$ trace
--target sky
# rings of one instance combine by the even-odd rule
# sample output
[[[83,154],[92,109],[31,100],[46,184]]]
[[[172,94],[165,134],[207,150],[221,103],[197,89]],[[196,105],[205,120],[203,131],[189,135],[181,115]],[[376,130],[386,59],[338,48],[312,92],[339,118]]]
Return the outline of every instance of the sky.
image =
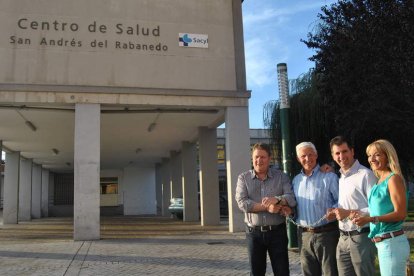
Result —
[[[251,97],[249,101],[249,120],[250,128],[264,128],[263,119],[263,107],[267,102],[279,99],[276,68],[278,63],[287,63],[288,79],[295,79],[315,66],[309,59],[314,53],[313,49],[308,49],[301,39],[307,40],[307,34],[313,30],[318,21],[317,14],[321,12],[321,7],[325,5],[329,6],[336,1],[330,0],[243,0],[243,17],[247,84],[247,89],[251,91]]]

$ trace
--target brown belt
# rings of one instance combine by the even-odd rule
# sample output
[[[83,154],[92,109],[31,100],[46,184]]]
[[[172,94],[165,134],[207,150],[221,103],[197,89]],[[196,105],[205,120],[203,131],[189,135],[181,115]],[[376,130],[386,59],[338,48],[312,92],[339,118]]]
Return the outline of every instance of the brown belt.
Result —
[[[302,231],[304,232],[317,233],[327,232],[331,231],[338,230],[338,227],[337,222],[332,222],[318,227],[310,228],[302,227]]]
[[[383,234],[385,235],[375,237],[371,239],[374,243],[377,243],[383,241],[383,240],[399,236],[404,234],[404,230],[399,230],[394,232]]]

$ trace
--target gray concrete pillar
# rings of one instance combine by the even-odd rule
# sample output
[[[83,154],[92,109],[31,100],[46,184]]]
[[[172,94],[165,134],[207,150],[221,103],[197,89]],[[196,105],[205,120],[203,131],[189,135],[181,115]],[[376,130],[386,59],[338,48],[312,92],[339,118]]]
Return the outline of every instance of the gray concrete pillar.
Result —
[[[248,107],[227,107],[225,115],[226,133],[225,145],[226,149],[227,179],[228,204],[229,212],[229,232],[239,232],[244,230],[244,214],[239,209],[235,200],[235,193],[238,176],[240,173],[250,169],[251,165],[250,146],[250,139],[248,115]]]
[[[197,148],[195,143],[183,142],[182,145],[182,172],[183,178],[182,183],[183,196],[184,204],[183,221],[199,221],[199,204],[198,199],[197,164]]]
[[[171,195],[170,174],[170,160],[167,158],[163,158],[162,161],[161,171],[162,179],[162,216],[170,216],[171,214],[168,209],[168,208],[170,204]]]
[[[43,169],[42,170],[41,190],[41,216],[44,217],[48,217],[49,203],[49,170]]]
[[[0,170],[0,202],[3,198],[3,178]],[[2,160],[2,157],[3,143],[1,139],[0,142],[0,164]],[[0,205],[1,207],[1,203]]]
[[[161,165],[160,163],[156,163],[155,168],[155,172],[156,198],[156,214],[158,215],[162,215],[162,172]]]
[[[32,194],[31,213],[31,217],[34,218],[41,218],[41,188],[42,170],[41,165],[40,165],[33,163],[32,168]]]
[[[54,204],[54,182],[55,184],[54,177],[54,173],[50,172],[49,173],[49,183],[48,187],[49,197],[49,206],[53,206]]]
[[[20,152],[7,152],[6,155],[5,171],[4,184],[4,190],[3,213],[3,224],[18,224],[18,211],[19,181],[20,157]]]
[[[31,159],[21,159],[20,162],[19,190],[19,206],[18,221],[31,221],[32,187],[32,167],[33,163]]]
[[[210,225],[216,225],[220,223],[219,202],[219,189],[218,174],[217,151],[217,140],[216,129],[212,129],[205,127],[199,127],[199,145],[200,181],[200,196],[201,218],[201,223],[203,226]]]
[[[183,196],[182,189],[182,169],[181,152],[171,151],[170,156],[171,156],[170,161],[170,165],[171,187],[171,196],[172,198],[177,197],[181,197]]]
[[[100,145],[100,104],[76,104],[75,109],[74,161],[74,240],[95,240],[100,239]]]

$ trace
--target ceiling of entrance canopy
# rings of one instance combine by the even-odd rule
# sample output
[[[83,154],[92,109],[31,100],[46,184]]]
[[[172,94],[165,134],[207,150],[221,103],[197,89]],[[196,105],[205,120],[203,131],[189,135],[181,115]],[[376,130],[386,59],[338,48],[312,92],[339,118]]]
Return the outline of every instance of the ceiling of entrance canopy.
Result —
[[[101,106],[101,169],[118,169],[123,168],[131,164],[148,166],[161,161],[161,159],[170,156],[171,151],[179,151],[183,141],[197,141],[198,127],[216,127],[224,121],[224,111],[218,108],[214,109],[180,108],[145,108],[134,106]],[[73,171],[75,113],[74,106],[12,106],[2,105],[0,109],[0,138],[3,142],[3,150],[20,151],[23,158],[32,159],[36,163],[53,171]]]

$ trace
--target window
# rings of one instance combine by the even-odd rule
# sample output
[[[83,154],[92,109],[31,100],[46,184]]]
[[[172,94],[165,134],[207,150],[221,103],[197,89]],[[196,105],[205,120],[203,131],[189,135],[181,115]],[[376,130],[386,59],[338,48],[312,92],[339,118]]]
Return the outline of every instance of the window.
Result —
[[[116,177],[102,177],[100,178],[101,194],[118,194],[118,178]]]
[[[74,199],[74,175],[72,174],[55,174],[54,179],[54,205],[73,205]]]

